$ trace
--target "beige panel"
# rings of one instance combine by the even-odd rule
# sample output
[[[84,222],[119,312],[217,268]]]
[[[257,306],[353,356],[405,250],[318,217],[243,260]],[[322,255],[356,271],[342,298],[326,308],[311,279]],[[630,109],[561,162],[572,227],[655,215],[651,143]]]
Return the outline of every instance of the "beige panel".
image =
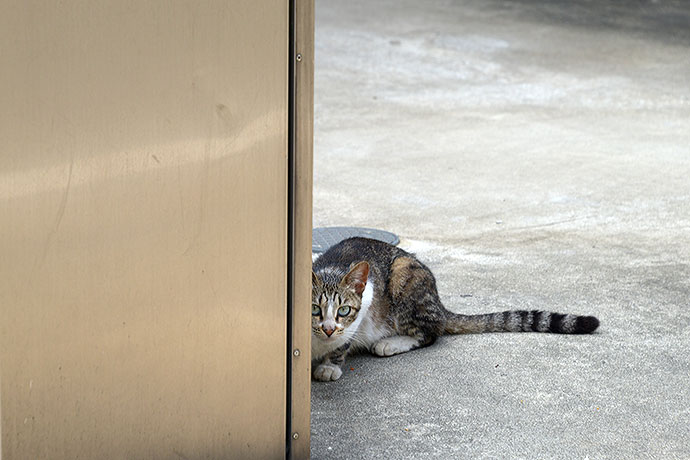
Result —
[[[1,1],[0,12],[0,324],[2,459],[77,458],[283,458],[285,445],[286,186],[288,9],[284,0],[234,0],[191,2],[106,1]]]
[[[313,106],[314,46],[314,0],[296,0],[296,34],[295,53],[299,55],[299,61],[295,55],[295,107],[296,111],[295,156],[296,169],[295,188],[295,276],[293,322],[293,348],[300,351],[299,356],[292,358],[292,398],[291,429],[298,437],[292,441],[290,453],[293,459],[309,459],[310,449],[310,425],[311,343],[311,293],[312,199],[313,139]]]

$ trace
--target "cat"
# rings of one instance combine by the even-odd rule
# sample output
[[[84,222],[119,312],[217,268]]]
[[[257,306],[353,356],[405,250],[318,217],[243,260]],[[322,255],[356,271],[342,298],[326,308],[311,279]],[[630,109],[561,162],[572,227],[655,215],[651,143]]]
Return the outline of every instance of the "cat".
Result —
[[[332,381],[342,377],[341,367],[348,352],[367,350],[378,356],[390,356],[430,345],[441,335],[506,331],[511,332],[547,332],[573,334],[592,333],[600,324],[595,316],[581,316],[534,310],[530,311],[517,310],[475,315],[456,314],[445,309],[438,295],[435,278],[430,270],[412,254],[387,243],[366,238],[355,237],[344,240],[330,248],[314,262],[312,273],[312,341],[313,378],[319,381]]]

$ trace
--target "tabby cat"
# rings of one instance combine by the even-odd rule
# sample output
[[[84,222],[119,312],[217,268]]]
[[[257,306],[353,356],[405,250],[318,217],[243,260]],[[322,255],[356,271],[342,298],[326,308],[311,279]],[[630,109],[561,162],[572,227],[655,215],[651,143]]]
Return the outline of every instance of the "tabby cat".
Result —
[[[413,255],[399,248],[380,241],[358,237],[345,240],[332,247],[314,262],[312,276],[312,357],[315,361],[313,376],[316,380],[325,381],[337,380],[342,374],[341,366],[348,352],[365,349],[379,356],[390,356],[430,345],[441,335],[506,331],[513,332],[528,331],[576,334],[592,333],[599,325],[597,317],[538,311],[511,311],[474,315],[456,314],[445,309],[439,298],[434,277],[430,270]]]

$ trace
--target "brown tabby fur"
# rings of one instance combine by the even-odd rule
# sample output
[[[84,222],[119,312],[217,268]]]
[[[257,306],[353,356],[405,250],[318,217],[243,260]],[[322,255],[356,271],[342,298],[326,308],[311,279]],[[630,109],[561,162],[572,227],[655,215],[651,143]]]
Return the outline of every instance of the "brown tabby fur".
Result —
[[[358,349],[366,349],[379,356],[389,356],[432,344],[440,335],[491,332],[547,332],[573,334],[592,333],[599,325],[598,319],[592,316],[581,316],[534,310],[530,311],[515,310],[477,315],[464,315],[451,312],[444,307],[438,295],[435,278],[430,270],[412,254],[389,244],[365,238],[350,238],[339,243],[328,250],[314,263],[312,281],[312,355],[315,360],[314,378],[321,381],[336,380],[343,374],[340,367],[348,353]]]

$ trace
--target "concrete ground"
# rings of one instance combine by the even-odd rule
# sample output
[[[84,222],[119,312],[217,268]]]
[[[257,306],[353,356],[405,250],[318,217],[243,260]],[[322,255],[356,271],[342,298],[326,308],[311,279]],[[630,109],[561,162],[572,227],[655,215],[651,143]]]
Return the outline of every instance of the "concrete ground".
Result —
[[[689,459],[690,450],[690,3],[679,1],[386,0],[316,0],[316,37],[314,226],[360,225],[393,231],[436,273],[442,298],[451,311],[474,313],[515,309],[540,309],[598,315],[602,328],[593,336],[563,336],[544,334],[495,334],[443,337],[432,347],[389,358],[355,357],[346,362],[344,375],[337,383],[312,383],[312,454],[313,458],[380,459],[468,458],[473,459]]]

